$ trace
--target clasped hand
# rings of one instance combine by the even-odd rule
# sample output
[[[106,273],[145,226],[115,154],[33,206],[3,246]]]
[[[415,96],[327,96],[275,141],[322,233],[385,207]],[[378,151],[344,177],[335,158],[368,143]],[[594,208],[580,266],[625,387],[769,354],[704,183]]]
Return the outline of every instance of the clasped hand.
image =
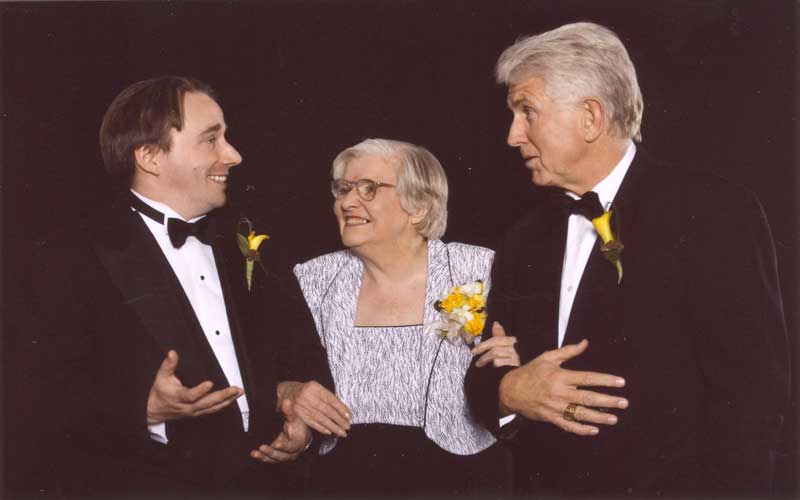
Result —
[[[264,444],[251,452],[251,457],[257,460],[268,463],[275,463],[291,461],[295,460],[310,444],[312,437],[310,429],[300,418],[294,410],[294,405],[291,400],[286,399],[279,405],[284,417],[283,430],[273,442],[268,445]]]

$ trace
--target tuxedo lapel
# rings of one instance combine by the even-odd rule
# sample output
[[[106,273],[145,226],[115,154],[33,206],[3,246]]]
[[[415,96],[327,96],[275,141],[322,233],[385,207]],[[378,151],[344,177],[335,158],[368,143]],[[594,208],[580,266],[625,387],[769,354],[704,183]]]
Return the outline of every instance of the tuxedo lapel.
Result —
[[[120,210],[98,227],[93,234],[93,245],[101,263],[122,295],[124,303],[132,308],[145,330],[156,340],[162,351],[175,350],[179,356],[177,373],[184,385],[192,386],[209,379],[213,380],[216,387],[225,386],[225,378],[218,366],[189,303],[175,275],[154,238],[140,217],[129,209]]]
[[[591,253],[581,280],[571,313],[565,337],[564,344],[579,342],[583,338],[605,342],[619,334],[623,317],[622,302],[626,281],[625,273],[619,285],[616,267],[607,260],[600,250],[602,243],[599,236]],[[636,200],[642,195],[640,179],[649,167],[644,154],[639,151],[629,169],[612,204],[613,213],[611,226],[615,236],[626,246],[623,250],[621,259],[624,272],[633,266],[626,266],[626,257],[634,248],[629,248],[628,243],[636,233],[637,215]],[[611,321],[616,317],[616,322]]]
[[[242,379],[251,411],[258,407],[257,401],[256,380],[252,375],[253,371],[252,361],[247,347],[244,332],[248,330],[246,323],[246,306],[251,303],[250,296],[253,291],[247,289],[245,274],[245,258],[241,253],[236,243],[234,231],[227,235],[223,230],[215,239],[212,246],[223,294],[229,323]],[[259,269],[254,269],[253,276],[254,289],[256,280],[264,277]],[[268,307],[266,299],[263,304],[250,304],[256,307]],[[268,360],[259,360],[264,363]]]

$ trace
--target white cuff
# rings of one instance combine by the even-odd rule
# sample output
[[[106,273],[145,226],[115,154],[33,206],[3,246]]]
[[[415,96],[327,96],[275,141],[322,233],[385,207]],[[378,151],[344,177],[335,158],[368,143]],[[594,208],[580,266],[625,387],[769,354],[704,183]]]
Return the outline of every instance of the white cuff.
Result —
[[[509,423],[515,419],[517,415],[515,414],[511,414],[506,416],[499,419],[499,427],[501,428]]]
[[[167,444],[168,440],[166,436],[166,426],[165,422],[161,422],[161,423],[150,425],[148,427],[151,439],[158,442],[163,444]]]

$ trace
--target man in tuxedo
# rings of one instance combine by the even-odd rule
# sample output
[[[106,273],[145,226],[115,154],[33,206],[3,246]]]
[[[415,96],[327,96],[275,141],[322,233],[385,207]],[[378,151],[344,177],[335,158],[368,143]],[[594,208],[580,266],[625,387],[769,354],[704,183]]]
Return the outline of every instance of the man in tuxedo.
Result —
[[[267,464],[292,460],[309,445],[310,432],[287,403],[277,412],[276,381],[288,377],[278,371],[278,339],[299,328],[315,328],[303,302],[273,274],[262,273],[257,264],[248,284],[245,253],[238,248],[236,232],[250,232],[224,212],[229,171],[243,160],[227,139],[224,116],[209,85],[193,79],[168,76],[134,83],[121,92],[108,107],[100,131],[101,152],[108,173],[122,190],[114,205],[94,217],[70,238],[49,240],[35,260],[36,283],[42,283],[38,314],[42,357],[48,376],[45,383],[49,438],[63,493],[70,495],[166,497],[192,495],[286,494],[280,481],[288,472]]]
[[[707,173],[675,166],[664,167],[638,148],[643,102],[632,62],[618,37],[608,29],[591,23],[576,23],[521,40],[505,50],[497,64],[497,80],[508,87],[508,105],[513,115],[507,143],[519,150],[537,188],[533,209],[509,230],[495,258],[488,324],[517,338],[523,365],[492,370],[472,365],[465,386],[473,411],[485,425],[497,428],[497,418],[516,413],[510,440],[515,455],[515,482],[518,492],[574,496],[768,495],[779,433],[788,396],[787,345],[773,244],[763,211],[755,195]]]

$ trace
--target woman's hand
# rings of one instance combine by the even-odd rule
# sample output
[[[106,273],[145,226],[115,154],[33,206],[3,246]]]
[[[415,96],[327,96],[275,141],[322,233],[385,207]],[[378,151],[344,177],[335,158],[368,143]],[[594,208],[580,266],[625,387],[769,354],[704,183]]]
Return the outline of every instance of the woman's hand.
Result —
[[[512,366],[516,367],[520,366],[520,358],[515,346],[517,341],[516,337],[509,337],[500,323],[495,321],[492,326],[492,338],[483,341],[471,349],[473,356],[480,356],[474,366],[481,367],[491,363],[495,367],[508,366]]]
[[[334,434],[340,437],[347,437],[346,431],[350,429],[351,413],[348,407],[334,394],[316,381],[310,381],[305,383],[290,381],[278,383],[278,404],[282,407],[283,401],[290,400],[294,411],[306,425],[319,432],[326,435]]]

